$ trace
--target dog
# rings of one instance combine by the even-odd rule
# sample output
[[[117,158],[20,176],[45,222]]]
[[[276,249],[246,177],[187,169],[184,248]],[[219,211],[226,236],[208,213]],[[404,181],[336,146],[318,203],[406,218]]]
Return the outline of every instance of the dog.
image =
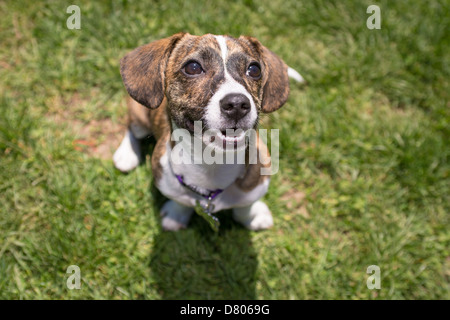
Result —
[[[124,138],[113,156],[114,166],[122,172],[128,172],[138,166],[142,158],[140,140],[152,135],[157,139],[151,158],[151,165],[155,185],[163,195],[169,199],[160,210],[163,230],[175,231],[186,228],[193,212],[198,210],[214,224],[218,221],[214,214],[221,210],[232,209],[234,220],[251,230],[263,230],[273,226],[272,213],[261,199],[268,191],[270,176],[261,174],[261,169],[270,167],[270,157],[266,146],[257,134],[255,146],[259,154],[266,154],[265,158],[249,163],[247,154],[244,163],[173,163],[172,156],[177,145],[172,138],[175,130],[182,129],[192,136],[199,120],[201,133],[210,128],[216,130],[207,142],[214,141],[213,152],[228,154],[237,152],[237,143],[244,139],[242,134],[257,127],[260,112],[269,113],[278,109],[287,101],[289,93],[289,76],[299,82],[305,81],[299,73],[285,64],[279,57],[264,46],[255,38],[247,36],[234,37],[208,34],[196,36],[185,33],[179,33],[137,48],[123,57],[120,62],[120,71],[124,85],[129,95],[127,102],[129,114],[129,126]],[[241,134],[227,135],[228,130],[240,130]],[[202,151],[205,147],[205,139],[201,138]]]

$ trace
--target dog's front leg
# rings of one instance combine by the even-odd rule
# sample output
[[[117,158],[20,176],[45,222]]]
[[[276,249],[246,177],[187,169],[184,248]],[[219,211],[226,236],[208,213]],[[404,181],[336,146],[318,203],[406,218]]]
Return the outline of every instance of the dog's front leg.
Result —
[[[267,229],[273,226],[273,220],[272,215],[269,209],[265,203],[259,200],[255,202],[251,205],[246,207],[236,208],[233,209],[233,216],[234,220],[242,224],[247,228],[254,231]]]
[[[163,217],[162,220],[162,226],[164,230],[169,231],[177,231],[186,228],[194,210],[193,208],[182,205],[172,200],[168,200],[163,206],[159,214]]]

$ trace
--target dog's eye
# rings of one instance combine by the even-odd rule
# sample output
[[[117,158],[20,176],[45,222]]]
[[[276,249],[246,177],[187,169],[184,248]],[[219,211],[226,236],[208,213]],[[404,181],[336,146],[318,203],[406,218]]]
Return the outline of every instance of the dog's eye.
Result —
[[[183,70],[185,74],[190,75],[198,75],[204,72],[201,66],[198,62],[195,61],[191,61],[186,64],[182,70]]]
[[[261,69],[259,65],[260,64],[255,63],[251,63],[253,64],[250,64],[247,70],[246,74],[252,78],[256,80],[260,79],[261,77]]]

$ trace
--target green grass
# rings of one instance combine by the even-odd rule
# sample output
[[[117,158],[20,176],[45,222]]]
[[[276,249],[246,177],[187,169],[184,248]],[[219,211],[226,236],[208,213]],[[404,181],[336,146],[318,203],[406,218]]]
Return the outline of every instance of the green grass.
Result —
[[[0,299],[350,299],[449,299],[450,256],[449,251],[450,137],[449,87],[450,7],[447,1],[304,1],[288,0],[251,1],[125,1],[77,2],[82,12],[81,30],[66,29],[67,4],[59,1],[5,1],[0,3],[0,247]],[[219,234],[213,234],[202,219],[194,216],[189,229],[174,234],[161,231],[158,209],[165,199],[153,188],[149,162],[127,175],[116,172],[110,159],[98,159],[76,146],[81,137],[74,129],[74,122],[88,124],[95,119],[118,124],[126,114],[125,93],[119,73],[119,59],[133,48],[180,31],[255,36],[308,79],[307,87],[292,83],[290,100],[280,111],[264,117],[263,128],[280,128],[280,172],[272,177],[270,190],[265,199],[273,211],[275,226],[269,231],[252,233],[234,223],[227,212],[220,215],[224,226]],[[367,7],[373,3],[381,7],[382,30],[366,29]],[[74,264],[81,268],[81,290],[67,290],[67,267]],[[374,264],[381,268],[381,290],[368,290],[366,268]],[[101,132],[92,139],[107,141]]]

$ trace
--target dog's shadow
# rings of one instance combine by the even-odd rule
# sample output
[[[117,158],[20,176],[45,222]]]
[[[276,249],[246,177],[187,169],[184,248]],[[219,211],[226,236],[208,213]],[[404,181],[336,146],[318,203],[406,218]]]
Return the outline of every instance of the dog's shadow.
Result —
[[[156,287],[162,299],[255,299],[255,284],[257,264],[257,256],[252,244],[251,233],[233,221],[230,210],[218,213],[221,224],[219,232],[215,233],[201,217],[194,214],[187,229],[176,232],[163,231],[159,222],[159,230],[153,241],[153,248],[150,260],[151,279],[155,280],[151,285]],[[166,199],[152,183],[150,189],[155,217],[160,222],[159,212]],[[147,148],[152,150],[155,142],[149,141]]]

